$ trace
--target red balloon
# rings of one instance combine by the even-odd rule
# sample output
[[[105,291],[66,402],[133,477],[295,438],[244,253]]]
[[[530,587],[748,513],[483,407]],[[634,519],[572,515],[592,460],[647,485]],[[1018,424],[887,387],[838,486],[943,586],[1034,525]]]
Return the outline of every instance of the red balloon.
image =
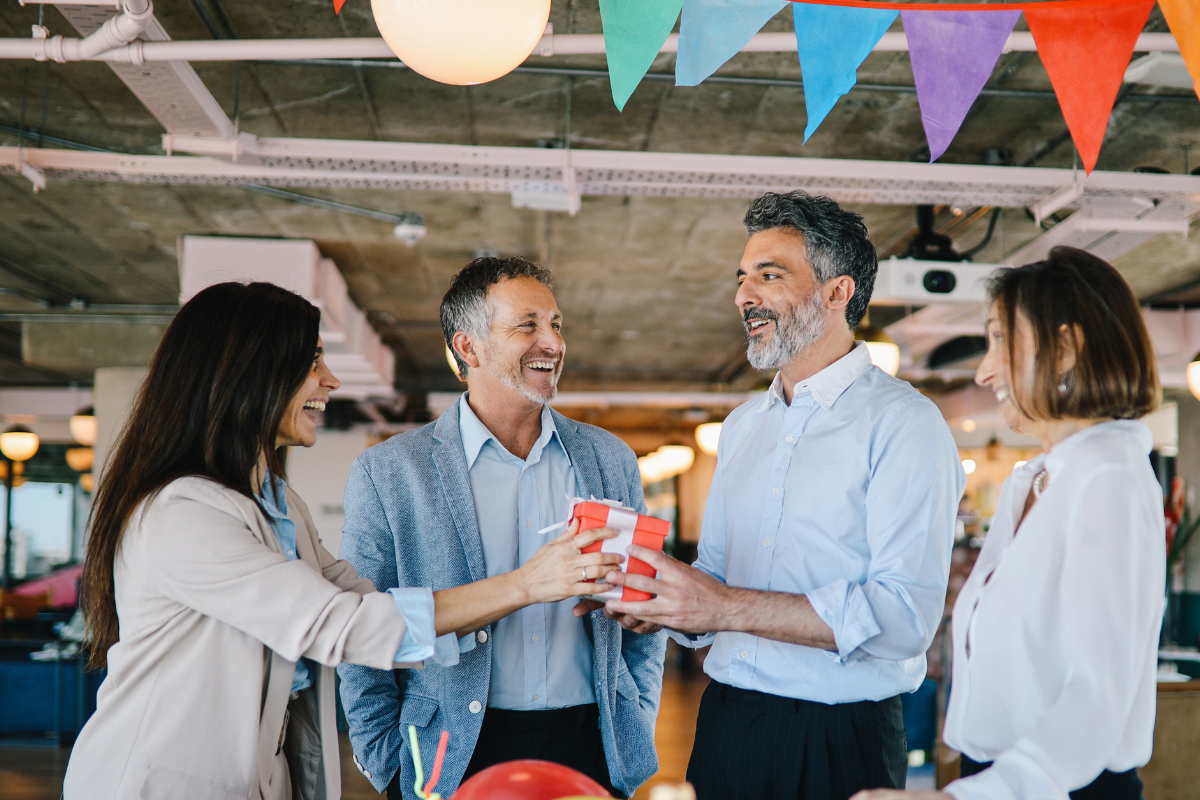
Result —
[[[542,760],[524,759],[496,764],[477,773],[461,784],[451,800],[553,800],[574,795],[585,795],[604,798],[611,796],[601,785],[586,775],[563,765]]]

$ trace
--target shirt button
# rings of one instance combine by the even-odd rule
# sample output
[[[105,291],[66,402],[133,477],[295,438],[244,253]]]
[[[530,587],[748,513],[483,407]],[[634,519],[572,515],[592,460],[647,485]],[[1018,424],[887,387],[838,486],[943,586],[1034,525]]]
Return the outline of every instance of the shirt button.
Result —
[[[474,714],[478,714],[482,709],[482,704],[477,699],[469,704],[469,709],[470,713]]]
[[[785,440],[789,444],[794,442],[794,437],[792,436],[787,436]]]
[[[778,487],[773,487],[772,490],[772,494],[774,495],[778,495],[780,491]]]
[[[748,659],[749,654],[748,651],[743,650],[740,654],[741,659]]]
[[[476,633],[477,642],[481,643],[486,643],[488,639],[488,635],[486,631],[481,630]]]
[[[539,639],[540,638],[536,635],[534,635],[531,637],[533,642],[537,642]]]
[[[533,694],[532,696],[532,700],[534,701],[538,701],[540,699],[540,695],[538,694]]]
[[[527,519],[526,523],[527,525],[527,527],[532,527],[532,521]]]
[[[771,540],[768,539],[763,542],[764,547],[770,547],[771,545]]]

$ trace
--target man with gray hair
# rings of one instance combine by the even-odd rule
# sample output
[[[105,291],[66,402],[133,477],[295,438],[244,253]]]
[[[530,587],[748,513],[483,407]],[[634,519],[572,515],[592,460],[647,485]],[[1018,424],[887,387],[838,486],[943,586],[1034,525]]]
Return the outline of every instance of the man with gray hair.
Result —
[[[576,523],[555,539],[542,531],[569,518],[571,496],[605,498],[646,513],[634,452],[618,438],[597,428],[569,420],[551,409],[566,350],[549,271],[522,259],[486,257],[470,262],[453,280],[441,304],[442,332],[469,390],[435,422],[372,447],[354,462],[346,491],[346,519],[341,555],[378,587],[433,586],[439,656],[423,670],[388,672],[359,667],[341,669],[342,693],[357,765],[390,800],[415,800],[408,730],[413,725],[428,764],[443,729],[451,732],[438,792],[449,797],[463,779],[498,762],[531,757],[561,763],[591,776],[615,796],[629,795],[657,770],[653,733],[661,689],[665,637],[630,632],[598,611],[575,610],[577,596],[597,592],[596,582],[622,558],[608,553],[581,554],[581,548],[614,532],[600,528],[578,533]]]
[[[685,646],[713,645],[703,667],[713,680],[703,695],[688,775],[700,800],[742,797],[758,800],[843,800],[866,788],[905,788],[907,761],[900,695],[917,689],[926,674],[925,654],[942,618],[957,508],[966,481],[952,437],[938,409],[910,386],[872,366],[867,350],[852,334],[867,310],[878,261],[862,218],[827,198],[794,193],[765,195],[751,204],[744,220],[749,236],[738,272],[737,306],[749,338],[748,359],[757,370],[778,369],[769,391],[734,410],[723,426],[696,562],[692,567],[640,547],[628,551],[659,569],[657,579],[611,572],[606,580],[656,594],[645,602],[608,601],[605,612],[631,630],[652,633],[665,626]]]

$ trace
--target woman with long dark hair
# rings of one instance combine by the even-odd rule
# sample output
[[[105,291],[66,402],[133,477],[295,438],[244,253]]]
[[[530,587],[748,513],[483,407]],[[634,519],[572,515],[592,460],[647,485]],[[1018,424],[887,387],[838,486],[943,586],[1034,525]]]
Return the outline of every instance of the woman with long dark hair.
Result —
[[[567,531],[514,573],[477,584],[475,596],[438,592],[414,587],[383,593],[325,550],[304,504],[286,485],[285,448],[314,444],[319,416],[339,383],[323,362],[318,308],[293,293],[266,283],[225,283],[206,288],[181,308],[164,336],[96,492],[81,588],[89,628],[92,666],[108,666],[95,711],[74,747],[63,787],[66,800],[129,798],[148,800],[338,798],[340,791],[333,666],[345,662],[385,669],[430,659],[456,664],[454,632],[528,602],[552,602],[596,589],[579,577],[607,573],[616,556],[579,552],[603,533]]]
[[[1163,606],[1165,550],[1162,492],[1147,459],[1154,441],[1148,427],[1136,420],[1155,409],[1160,396],[1154,353],[1135,295],[1119,273],[1103,260],[1076,248],[1056,247],[1047,260],[1000,272],[992,281],[987,328],[988,348],[975,382],[994,391],[1009,427],[1038,437],[1045,452],[1014,470],[1001,489],[993,522],[974,569],[959,594],[952,614],[953,678],[943,734],[946,744],[962,753],[960,778],[938,793],[865,792],[857,800],[937,798],[953,800],[1142,800],[1142,784],[1136,772],[1151,756],[1155,713],[1157,649]]]

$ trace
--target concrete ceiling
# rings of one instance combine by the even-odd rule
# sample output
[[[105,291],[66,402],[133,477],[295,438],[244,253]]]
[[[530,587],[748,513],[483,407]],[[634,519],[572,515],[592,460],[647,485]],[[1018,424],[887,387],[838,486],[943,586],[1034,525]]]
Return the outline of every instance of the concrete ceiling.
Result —
[[[390,224],[234,188],[55,182],[35,196],[22,178],[0,175],[0,290],[0,312],[42,312],[32,301],[159,305],[177,301],[176,237],[187,233],[312,238],[343,272],[353,296],[397,354],[397,388],[409,390],[452,389],[456,383],[443,359],[436,307],[451,275],[481,250],[547,260],[555,274],[569,345],[564,389],[743,387],[760,379],[743,365],[744,338],[732,307],[733,272],[745,238],[739,223],[745,202],[734,200],[585,197],[578,217],[512,208],[508,195],[303,189],[304,193],[386,212],[422,213],[430,233],[413,248],[392,237]],[[646,80],[620,114],[613,106],[606,78],[516,73],[482,86],[462,88],[440,85],[403,69],[267,63],[194,63],[198,75],[241,129],[256,135],[519,146],[569,139],[573,148],[897,160],[921,159],[925,142],[907,53],[875,53],[859,69],[860,82],[900,89],[856,89],[839,103],[807,145],[802,143],[805,99],[799,86],[717,83],[679,89],[666,80]],[[44,133],[46,146],[62,146],[59,140],[124,152],[159,154],[162,128],[105,64],[2,61],[0,71],[0,144],[13,145],[19,125]],[[1003,148],[1012,164],[1070,168],[1075,153],[1037,54],[1003,55],[988,88],[1004,93],[981,96],[942,162],[982,164],[989,148]],[[232,3],[227,0],[161,0],[155,15],[173,39],[377,36],[367,1],[351,0],[336,18],[329,1]],[[1127,85],[1115,109],[1097,168],[1122,171],[1151,165],[1179,173],[1200,164],[1200,104],[1191,93]],[[1200,278],[1200,240],[1160,235],[1115,262],[1141,295],[1149,298]],[[54,369],[22,363],[18,322],[0,322],[0,385],[52,385],[87,380],[88,363]],[[860,206],[882,255],[901,253],[915,229],[912,206]],[[800,80],[795,54],[739,54],[718,73],[724,77]],[[1009,209],[976,261],[997,263],[1040,233],[1022,211]],[[596,2],[555,0],[550,18],[557,33],[597,33],[601,30]],[[937,220],[965,250],[984,238],[988,214],[942,209]],[[0,36],[26,37],[39,9],[7,0],[0,4]],[[530,65],[604,70],[604,56],[531,58]],[[45,8],[50,34],[75,35],[56,9]],[[768,24],[767,31],[791,30],[791,15],[785,11]],[[651,72],[671,73],[674,56],[661,56]],[[1156,9],[1146,30],[1167,30]],[[876,324],[891,322],[896,312],[879,309]]]

